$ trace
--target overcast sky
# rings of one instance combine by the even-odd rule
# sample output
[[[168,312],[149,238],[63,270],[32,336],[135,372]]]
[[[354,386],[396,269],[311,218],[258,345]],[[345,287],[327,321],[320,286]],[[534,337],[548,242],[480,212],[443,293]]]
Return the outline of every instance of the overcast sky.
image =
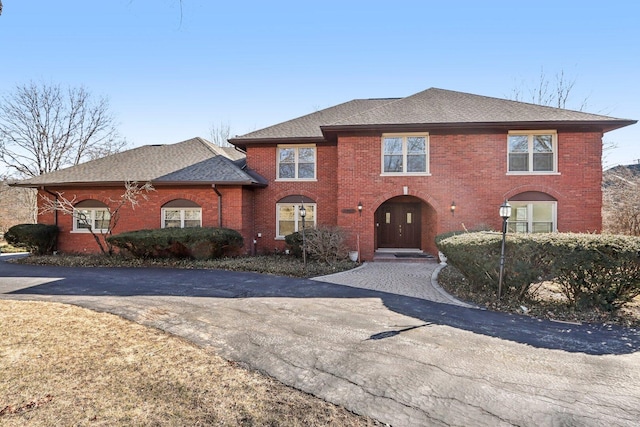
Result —
[[[402,97],[433,87],[503,98],[511,97],[516,88],[527,98],[527,89],[536,85],[542,70],[552,82],[560,71],[576,82],[567,107],[578,109],[586,98],[586,111],[628,119],[640,118],[640,2],[620,1],[440,1],[262,1],[162,0],[3,0],[4,9],[0,19],[0,94],[10,93],[16,85],[31,81],[86,87],[93,95],[109,97],[111,109],[120,123],[119,129],[132,146],[178,142],[198,135],[208,138],[211,124],[229,123],[234,134],[242,134],[356,98]],[[629,164],[640,160],[640,124],[606,134],[605,139],[619,146],[607,156],[607,164]]]

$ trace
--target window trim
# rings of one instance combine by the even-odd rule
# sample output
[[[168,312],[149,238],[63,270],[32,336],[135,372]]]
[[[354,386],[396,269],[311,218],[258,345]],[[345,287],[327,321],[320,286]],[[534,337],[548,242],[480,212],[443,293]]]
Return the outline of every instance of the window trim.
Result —
[[[109,215],[109,221],[111,221],[111,213],[107,207],[73,207],[73,220],[72,233],[98,233],[103,234],[108,232],[108,228],[106,229],[102,229],[94,228],[96,223],[96,212],[100,211],[103,212],[107,212]],[[78,228],[78,216],[77,212],[81,210],[86,210],[90,212],[91,229],[87,228]]]
[[[293,203],[282,202],[284,203],[276,203],[276,219],[275,240],[284,240],[286,236],[280,234],[280,207],[285,206],[289,207],[293,206],[295,215],[294,222],[294,232],[302,231],[302,220],[299,215],[300,206],[304,203],[293,202]],[[305,210],[312,206],[314,209],[314,213],[313,224],[307,225],[306,224],[305,229],[310,228],[316,228],[317,222],[317,203],[312,203],[304,202]],[[308,220],[304,221],[308,223]]]
[[[558,137],[557,130],[544,130],[513,130],[508,132],[506,144],[507,150],[507,175],[561,175],[558,171]],[[536,135],[551,135],[552,139],[553,161],[553,170],[549,171],[533,171],[533,137]],[[510,156],[509,137],[512,135],[526,135],[528,138],[528,157],[529,171],[510,171]]]
[[[202,207],[173,207],[161,207],[161,228],[179,228],[177,227],[166,227],[166,219],[165,215],[167,210],[175,211],[176,210],[180,211],[180,228],[193,228],[202,227]],[[200,219],[200,224],[195,227],[185,227],[185,211],[195,211],[199,212]]]
[[[380,148],[381,146],[381,162],[380,167],[381,172],[380,176],[430,176],[430,140],[428,132],[410,132],[406,133],[383,133],[381,137]],[[407,164],[407,137],[425,137],[425,172],[406,172]],[[403,164],[403,172],[385,172],[385,138],[402,138]]]
[[[318,152],[316,144],[279,144],[276,148],[276,177],[275,181],[285,182],[288,181],[317,181],[318,165]],[[314,176],[311,178],[298,178],[299,152],[299,148],[313,148],[314,152]],[[294,159],[295,171],[295,178],[280,178],[280,149],[294,149],[295,151]]]
[[[515,205],[527,205],[527,230],[528,230],[525,234],[533,234],[533,209],[534,205],[551,205],[552,223],[552,228],[551,232],[557,232],[557,201],[531,201],[521,200],[515,201],[509,201],[512,205],[512,217],[507,221],[514,225],[515,219],[512,223],[512,219],[516,212]],[[516,233],[521,234],[517,231],[509,231],[512,233]]]

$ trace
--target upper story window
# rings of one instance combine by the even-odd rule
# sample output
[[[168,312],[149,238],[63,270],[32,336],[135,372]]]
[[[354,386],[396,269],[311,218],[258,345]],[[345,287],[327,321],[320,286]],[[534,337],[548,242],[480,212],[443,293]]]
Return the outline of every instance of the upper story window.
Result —
[[[73,232],[90,232],[105,233],[108,231],[111,217],[111,215],[106,204],[96,200],[85,200],[75,205],[73,213]]]
[[[428,151],[429,147],[427,134],[422,133],[420,134],[384,134],[382,138],[382,174],[429,174]]]
[[[202,209],[198,204],[192,201],[183,199],[177,199],[164,204],[161,210],[162,220],[162,228],[169,228],[173,227],[178,228],[199,227],[202,226]]]
[[[316,149],[315,145],[299,145],[295,146],[287,145],[283,145],[277,147],[277,179],[282,180],[316,180]]]
[[[508,136],[508,172],[513,173],[552,173],[557,172],[557,135],[555,131],[511,131]]]

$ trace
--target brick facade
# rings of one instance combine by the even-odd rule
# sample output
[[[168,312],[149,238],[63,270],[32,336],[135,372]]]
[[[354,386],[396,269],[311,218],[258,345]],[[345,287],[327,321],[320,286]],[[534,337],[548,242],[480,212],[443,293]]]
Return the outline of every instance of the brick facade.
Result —
[[[601,166],[602,134],[598,132],[558,132],[558,173],[542,175],[507,175],[507,131],[459,133],[432,132],[429,136],[429,176],[381,176],[381,133],[338,134],[337,144],[317,145],[317,182],[277,182],[276,177],[277,144],[247,146],[247,163],[269,181],[268,187],[255,190],[255,233],[262,233],[258,243],[258,251],[284,250],[284,242],[276,239],[276,203],[285,196],[296,195],[307,196],[317,203],[317,224],[322,225],[336,225],[348,232],[350,248],[355,249],[359,241],[362,259],[371,259],[376,249],[376,212],[382,204],[392,199],[398,202],[420,202],[422,210],[420,246],[425,252],[436,253],[434,239],[437,234],[449,231],[482,227],[500,229],[502,220],[498,215],[498,208],[503,201],[520,193],[531,191],[542,192],[557,200],[557,229],[562,232],[599,232],[601,228]],[[364,206],[361,215],[355,210],[359,202]],[[456,206],[455,214],[449,209],[453,201]]]
[[[247,220],[251,215],[252,199],[244,194],[241,186],[218,187],[221,197],[222,210],[220,216],[218,196],[213,187],[209,186],[195,186],[157,187],[154,191],[146,193],[148,200],[140,199],[140,205],[133,210],[129,205],[123,207],[120,212],[120,219],[113,231],[114,234],[133,230],[161,228],[161,209],[164,204],[176,199],[186,199],[196,203],[202,208],[202,226],[220,226],[241,231],[245,240],[245,252],[250,251],[252,247],[248,244],[253,234]],[[57,249],[62,252],[71,253],[90,253],[99,252],[99,247],[90,233],[73,231],[73,217],[58,212],[39,215],[39,223],[57,224],[60,229]],[[64,197],[77,203],[86,200],[97,200],[112,208],[118,205],[111,200],[117,200],[124,191],[124,187],[65,188],[48,188],[49,192],[39,191],[39,197],[53,198],[52,193],[62,192]],[[40,198],[40,208],[43,202]]]

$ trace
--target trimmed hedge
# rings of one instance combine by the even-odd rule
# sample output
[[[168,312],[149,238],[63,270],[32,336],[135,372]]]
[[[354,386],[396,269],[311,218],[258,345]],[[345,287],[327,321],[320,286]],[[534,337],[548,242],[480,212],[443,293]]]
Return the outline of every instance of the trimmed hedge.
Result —
[[[573,306],[584,308],[596,308],[608,311],[616,310],[640,294],[640,238],[629,236],[559,233],[543,234],[507,234],[505,253],[504,293],[524,300],[532,284],[552,279],[560,284],[564,294]],[[460,234],[438,240],[439,249],[447,256],[449,262],[461,271],[476,288],[492,292],[497,292],[502,233],[477,232]]]
[[[56,245],[59,230],[56,225],[36,224],[19,224],[10,228],[4,235],[5,240],[12,245],[25,247],[31,252],[38,255],[44,255],[52,253]]]
[[[107,241],[120,249],[140,258],[183,258],[208,259],[235,254],[243,245],[243,237],[236,231],[231,229],[207,227],[203,228],[172,228],[141,230],[123,233],[107,237]]]

